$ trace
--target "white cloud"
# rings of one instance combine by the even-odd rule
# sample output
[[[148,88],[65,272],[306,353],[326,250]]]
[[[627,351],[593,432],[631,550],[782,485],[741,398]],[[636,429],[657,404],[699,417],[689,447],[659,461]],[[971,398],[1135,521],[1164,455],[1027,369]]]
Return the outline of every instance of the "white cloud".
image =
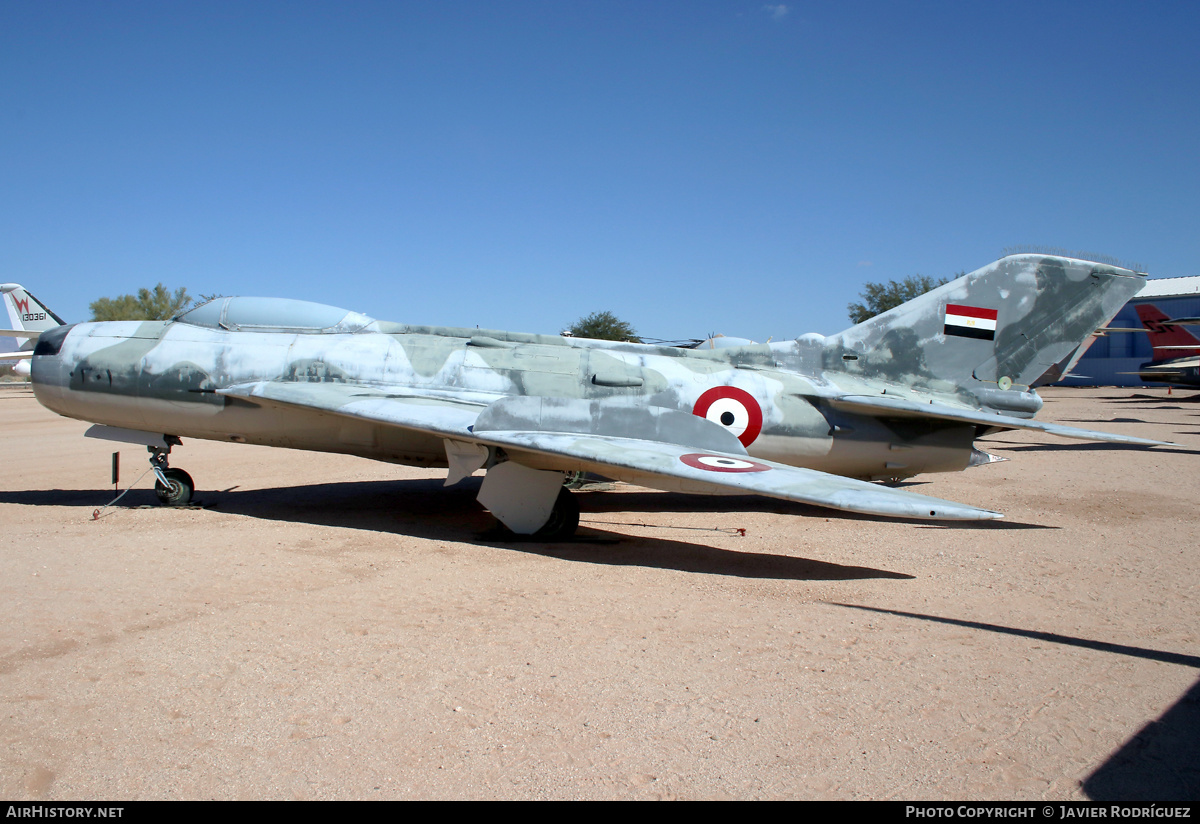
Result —
[[[789,14],[789,7],[786,5],[781,3],[779,4],[766,4],[763,8],[774,20],[781,20]]]

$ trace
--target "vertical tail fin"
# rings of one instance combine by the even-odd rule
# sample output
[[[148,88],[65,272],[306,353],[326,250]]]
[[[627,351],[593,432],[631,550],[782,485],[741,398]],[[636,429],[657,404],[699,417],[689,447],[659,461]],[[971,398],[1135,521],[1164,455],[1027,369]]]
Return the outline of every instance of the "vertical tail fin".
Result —
[[[23,287],[18,284],[0,284],[0,294],[2,294],[6,315],[4,319],[8,330],[33,332],[38,333],[63,325],[63,321]]]
[[[1171,319],[1153,304],[1140,304],[1135,307],[1139,318],[1146,330],[1152,347],[1154,347],[1152,361],[1159,361],[1200,354],[1200,339],[1181,326],[1170,323]]]
[[[937,392],[968,393],[988,406],[996,391],[1027,390],[1049,371],[1070,360],[1082,344],[1144,286],[1145,276],[1111,265],[1045,255],[1012,255],[968,274],[826,340],[824,361],[827,368]]]
[[[63,321],[30,293],[17,283],[0,284],[0,296],[3,300],[4,314],[0,316],[0,325],[6,325],[0,332],[0,362],[7,360],[17,360],[11,371],[26,378],[30,375],[29,360],[38,336],[42,332],[64,325]]]

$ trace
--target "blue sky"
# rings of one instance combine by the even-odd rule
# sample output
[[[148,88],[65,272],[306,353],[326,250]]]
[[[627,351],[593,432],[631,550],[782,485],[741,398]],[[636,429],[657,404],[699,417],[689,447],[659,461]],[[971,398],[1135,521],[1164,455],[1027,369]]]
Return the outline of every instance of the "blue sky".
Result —
[[[322,301],[396,321],[556,332],[587,312],[609,308],[649,337],[682,338],[717,332],[762,339],[840,331],[863,283],[914,275],[947,276],[987,264],[1012,245],[1035,244],[1098,252],[1143,264],[1154,278],[1199,274],[1200,4],[1193,2],[801,2],[560,0],[333,2],[3,2],[0,18],[0,280],[22,282],[67,320],[85,320],[90,301],[161,283],[199,293],[279,295]]]

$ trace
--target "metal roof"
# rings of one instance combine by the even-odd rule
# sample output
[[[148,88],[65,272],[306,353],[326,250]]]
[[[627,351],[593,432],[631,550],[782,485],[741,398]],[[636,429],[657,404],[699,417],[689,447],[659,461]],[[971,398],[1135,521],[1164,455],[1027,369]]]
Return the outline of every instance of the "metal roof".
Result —
[[[1188,276],[1190,277],[1158,278],[1148,280],[1145,287],[1135,296],[1134,300],[1145,298],[1154,298],[1180,296],[1190,296],[1200,294],[1200,276]]]

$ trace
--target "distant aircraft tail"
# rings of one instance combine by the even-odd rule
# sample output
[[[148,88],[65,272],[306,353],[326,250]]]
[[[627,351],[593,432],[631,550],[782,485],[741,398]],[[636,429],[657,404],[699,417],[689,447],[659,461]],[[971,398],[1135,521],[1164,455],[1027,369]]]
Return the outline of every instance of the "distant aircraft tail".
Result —
[[[1148,334],[1153,350],[1153,361],[1169,360],[1190,355],[1200,355],[1200,339],[1182,326],[1169,323],[1172,319],[1153,304],[1140,304],[1135,307],[1139,317]]]
[[[1042,404],[1030,390],[1043,376],[1072,362],[1085,342],[1145,285],[1145,276],[1123,268],[1076,259],[1039,255],[1014,255],[999,260],[825,340],[824,368],[937,392],[970,393],[982,406],[1031,415]]]
[[[0,291],[2,295],[7,316],[8,330],[33,332],[38,333],[63,325],[63,321],[23,287],[16,283],[0,284]]]
[[[2,296],[5,313],[0,322],[7,323],[7,327],[0,330],[0,363],[16,360],[13,373],[26,377],[30,374],[29,361],[38,336],[42,332],[64,325],[63,321],[23,287],[17,284],[0,284],[0,296]]]

